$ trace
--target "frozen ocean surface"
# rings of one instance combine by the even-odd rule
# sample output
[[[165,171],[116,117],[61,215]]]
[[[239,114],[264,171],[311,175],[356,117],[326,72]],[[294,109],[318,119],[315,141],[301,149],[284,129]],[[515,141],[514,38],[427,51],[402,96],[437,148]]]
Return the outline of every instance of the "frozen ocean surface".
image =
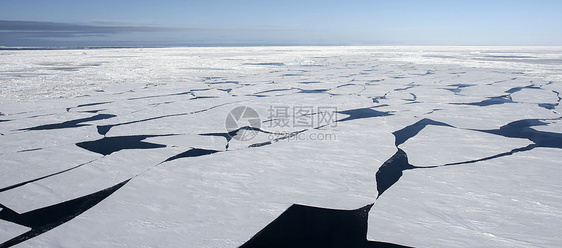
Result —
[[[0,50],[0,247],[284,247],[377,247],[381,246],[452,247],[482,246],[507,247],[555,247],[562,244],[562,169],[562,119],[560,102],[562,89],[562,47],[228,47],[220,48],[152,48],[60,50]]]

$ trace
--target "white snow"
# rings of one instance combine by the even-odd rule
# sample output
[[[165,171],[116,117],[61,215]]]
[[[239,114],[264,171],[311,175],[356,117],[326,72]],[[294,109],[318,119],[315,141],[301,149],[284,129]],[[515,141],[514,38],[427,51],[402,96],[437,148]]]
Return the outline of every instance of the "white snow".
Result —
[[[526,139],[507,138],[500,136],[474,131],[458,129],[440,126],[427,126],[417,135],[400,146],[408,155],[409,162],[416,166],[432,166],[449,164],[489,157],[498,154],[505,153],[517,148],[525,147],[533,142]],[[427,147],[432,147],[429,152]]]
[[[562,133],[559,97],[562,87],[561,47],[225,47],[221,48],[180,48],[0,51],[0,189],[87,163],[75,169],[0,192],[0,203],[21,214],[91,194],[131,178],[132,180],[100,203],[66,223],[22,243],[19,247],[236,247],[241,245],[294,204],[340,209],[356,209],[375,202],[370,212],[368,239],[418,247],[454,247],[481,246],[526,247],[531,246],[554,247],[562,243],[562,215],[560,149],[542,147],[480,162],[432,168],[419,168],[403,171],[403,176],[377,199],[376,172],[397,150],[393,133],[426,118],[452,126],[428,125],[398,147],[406,152],[410,164],[423,167],[478,160],[532,144],[529,139],[505,137],[477,130],[494,130],[518,120],[538,119],[548,125],[532,126],[534,130],[556,134]],[[200,134],[226,133],[225,118],[237,106],[249,106],[259,113],[264,131],[302,132],[302,136],[284,139],[259,147],[248,146],[270,141],[270,135],[262,132],[250,141],[227,141],[226,137]],[[97,128],[107,128],[105,138],[139,135],[161,135],[139,141],[164,146],[150,149],[121,149],[105,156],[79,147],[75,143],[99,140],[105,136]],[[294,127],[295,107],[337,107],[337,125],[318,128],[318,112],[311,116],[315,121],[312,127]],[[30,229],[0,219],[0,244]],[[280,116],[272,116],[271,107],[288,107],[288,127],[270,126]],[[193,148],[220,151],[209,155],[164,161]],[[502,96],[504,103],[482,106],[476,104]],[[40,130],[44,125],[66,123],[69,127]],[[87,119],[100,114],[113,115],[102,119]],[[551,110],[538,104],[552,104]],[[344,112],[370,108],[364,112]],[[330,140],[316,140],[320,135]]]
[[[406,171],[400,181],[381,196],[371,211],[369,218],[369,238],[416,247],[438,246],[445,247],[485,246],[504,247],[555,247],[559,245],[561,237],[558,231],[561,219],[562,197],[559,193],[562,188],[559,178],[562,174],[559,169],[561,158],[560,153],[552,149],[537,149],[530,151],[479,163],[430,169],[421,169]]]
[[[30,230],[30,228],[29,228],[9,222],[2,220],[0,220],[0,242],[4,243],[5,242]],[[3,208],[0,208],[0,212],[1,210]]]

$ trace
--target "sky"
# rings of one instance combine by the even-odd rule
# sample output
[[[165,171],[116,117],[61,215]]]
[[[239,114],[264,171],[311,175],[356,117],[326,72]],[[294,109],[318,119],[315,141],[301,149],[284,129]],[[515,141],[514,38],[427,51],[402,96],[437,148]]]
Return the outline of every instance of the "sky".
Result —
[[[221,46],[284,45],[427,45],[544,46],[562,46],[562,0],[500,0],[444,1],[435,0],[419,1],[397,0],[344,1],[288,0],[281,1],[253,0],[233,1],[223,0],[204,0],[198,1],[162,0],[158,1],[136,0],[111,1],[101,0],[91,1],[43,0],[0,0],[0,46]]]

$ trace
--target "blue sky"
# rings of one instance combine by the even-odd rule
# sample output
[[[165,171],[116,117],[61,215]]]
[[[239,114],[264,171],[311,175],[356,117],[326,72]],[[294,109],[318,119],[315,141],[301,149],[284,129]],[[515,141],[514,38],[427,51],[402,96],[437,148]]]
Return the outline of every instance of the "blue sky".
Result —
[[[171,46],[224,45],[562,45],[562,1],[539,0],[535,1],[500,0],[448,1],[376,1],[332,1],[294,0],[274,1],[237,1],[217,0],[195,1],[104,1],[58,1],[0,0],[0,46]]]

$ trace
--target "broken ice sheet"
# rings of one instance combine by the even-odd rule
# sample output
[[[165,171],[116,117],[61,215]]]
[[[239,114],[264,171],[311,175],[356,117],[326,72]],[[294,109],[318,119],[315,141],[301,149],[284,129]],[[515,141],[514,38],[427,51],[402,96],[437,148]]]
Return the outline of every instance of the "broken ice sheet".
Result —
[[[6,206],[17,212],[24,212],[48,206],[89,194],[102,189],[109,187],[133,177],[155,166],[169,157],[179,153],[177,150],[169,149],[152,149],[150,150],[123,150],[101,158],[83,166],[67,172],[24,185],[20,187],[6,191],[0,193],[0,202]]]
[[[92,161],[101,157],[99,154],[92,153],[78,147],[73,144],[67,144],[54,147],[49,147],[41,149],[18,152],[14,152],[0,155],[0,159],[2,162],[2,166],[0,166],[0,189],[12,185],[41,177],[67,169]],[[64,157],[67,159],[61,161],[60,157]]]
[[[10,222],[5,221],[0,219],[0,244],[1,244],[11,239],[28,231],[32,229],[31,228],[20,225]],[[0,211],[1,213],[2,209],[0,206]]]
[[[185,245],[181,240],[189,240],[190,246],[224,246],[237,247],[245,242],[295,203],[328,208],[353,209],[373,203],[376,196],[376,184],[373,174],[381,163],[395,152],[393,136],[385,129],[375,127],[382,126],[383,120],[371,123],[369,130],[356,132],[370,121],[354,124],[348,121],[349,129],[338,132],[337,141],[281,141],[267,146],[229,151],[202,156],[179,159],[164,163],[131,181],[111,198],[101,203],[98,211],[88,211],[71,222],[31,240],[31,244],[40,244],[48,239],[63,235],[66,241],[73,244],[88,244],[96,246],[113,246],[120,243],[131,243],[157,246],[164,239],[168,245]],[[64,233],[87,229],[87,234],[68,236]],[[160,236],[158,240],[152,237],[156,234]],[[96,232],[96,237],[88,236]]]
[[[520,91],[516,92],[512,94],[512,99],[517,102],[532,103],[549,103],[554,104],[558,102],[558,97],[556,93],[549,90],[535,89],[523,89]]]
[[[524,119],[528,119],[530,115],[534,118],[543,119],[547,119],[558,118],[559,116],[551,111],[540,107],[534,104],[521,104],[509,104],[493,105],[484,107],[474,106],[470,106],[450,105],[446,108],[433,113],[428,117],[434,120],[447,123],[453,126],[464,129],[495,129],[514,121]],[[515,107],[518,111],[513,111]]]
[[[131,175],[138,175],[109,198],[68,222],[21,244],[25,246],[151,246],[238,247],[295,203],[333,209],[356,209],[371,203],[377,194],[375,175],[379,167],[397,152],[392,133],[425,118],[451,125],[457,128],[429,126],[413,139],[435,147],[436,151],[444,149],[440,142],[455,149],[466,147],[467,153],[460,158],[446,152],[437,162],[457,161],[492,153],[470,140],[457,144],[430,132],[443,132],[447,137],[456,132],[486,143],[493,134],[471,130],[494,130],[518,120],[534,119],[550,123],[532,129],[560,133],[559,106],[549,109],[539,106],[541,98],[548,96],[548,104],[558,103],[555,91],[560,92],[560,65],[534,65],[512,61],[485,61],[474,59],[486,56],[481,48],[393,48],[376,47],[334,48],[263,47],[249,48],[101,49],[85,51],[86,56],[75,56],[75,51],[12,52],[6,59],[16,67],[24,68],[29,64],[65,62],[69,65],[100,63],[97,67],[75,71],[51,70],[46,77],[16,77],[9,74],[1,75],[11,90],[0,92],[1,111],[9,122],[0,122],[0,154],[22,154],[8,159],[11,165],[26,155],[39,154],[35,159],[45,158],[56,169],[56,153],[72,146],[76,153],[61,153],[60,160],[63,168],[89,156],[102,159],[90,165],[15,189],[9,204],[19,208],[33,208],[82,196],[110,186]],[[478,210],[471,203],[518,191],[540,188],[534,195],[560,192],[557,186],[548,187],[540,184],[540,180],[557,180],[531,171],[512,170],[527,165],[541,165],[560,152],[553,148],[533,160],[517,159],[498,171],[497,184],[479,181],[478,170],[468,171],[464,169],[523,155],[533,157],[537,149],[481,162],[440,168],[418,168],[404,171],[404,175],[378,199],[371,212],[383,207],[376,215],[388,219],[374,234],[372,239],[410,245],[428,246],[473,244],[472,238],[491,236],[521,240],[527,246],[542,245],[540,230],[554,238],[559,226],[524,210],[527,204],[519,205],[521,212],[510,208],[511,199],[504,205],[493,201],[480,204],[486,209],[498,206],[505,220],[521,218],[535,229],[527,235],[507,224],[491,221],[489,227],[470,226],[474,219],[464,221],[463,206]],[[320,142],[284,140],[259,147],[247,147],[253,144],[266,142],[268,137],[262,132],[248,144],[234,143],[225,152],[226,140],[223,136],[204,136],[199,134],[225,132],[225,116],[236,106],[249,106],[256,109],[265,122],[269,105],[290,106],[336,106],[340,121],[351,116],[343,112],[368,108],[392,115],[378,115],[370,110],[371,118],[362,111],[336,126],[338,142]],[[106,157],[77,147],[75,143],[102,139],[97,126],[109,127],[105,133],[107,137],[177,134],[148,138],[144,141],[167,146],[149,150],[119,150]],[[99,114],[111,114],[117,117],[81,123],[93,125],[74,128],[24,132],[15,130],[86,118]],[[443,202],[448,203],[432,213],[436,218],[425,217],[420,226],[401,232],[416,216],[401,217],[403,212],[416,214],[420,207]],[[438,169],[460,174],[447,184],[454,189],[457,180],[462,188],[455,192],[442,185],[432,186]],[[510,94],[514,102],[487,106],[455,105],[449,103],[475,103]],[[406,198],[425,186],[432,187],[412,202],[384,205],[384,200]],[[490,197],[474,197],[472,187],[481,186],[499,190]],[[319,66],[293,65],[244,65],[250,63],[288,63],[295,61],[315,60]],[[494,152],[504,152],[517,144],[498,134],[492,140],[508,140],[496,146]],[[453,207],[451,215],[440,215],[462,195],[467,198],[460,210]],[[420,155],[435,159],[414,150],[415,144],[409,139],[403,146],[409,149],[410,162]],[[83,88],[59,84],[70,78],[82,78]],[[471,236],[474,231],[505,227],[510,234],[487,232]],[[502,179],[517,180],[529,176],[530,187],[519,181],[502,188]],[[527,205],[543,207],[554,213],[560,212],[558,205],[535,200],[543,205]],[[526,48],[532,56],[540,57],[546,50],[538,48]],[[27,101],[46,97],[68,97],[78,95],[85,97]],[[525,74],[533,74],[554,82],[525,78]],[[493,48],[517,54],[522,48]],[[401,192],[401,184],[422,183]],[[183,68],[214,68],[223,70],[187,70]],[[337,93],[308,91],[317,89],[331,89]],[[472,85],[457,92],[450,91],[462,85]],[[310,130],[302,134],[320,133],[327,130]],[[459,226],[470,229],[451,234]],[[13,176],[13,183],[27,176]],[[42,166],[34,175],[41,175],[45,172]],[[261,92],[268,97],[255,97],[255,92]],[[524,88],[532,84],[545,89]],[[451,228],[450,221],[462,223]],[[31,165],[20,165],[30,172]],[[49,157],[40,151],[55,153]],[[487,219],[475,219],[482,224]],[[426,147],[430,154],[434,147]]]
[[[408,155],[409,162],[413,165],[418,166],[435,166],[468,161],[480,159],[503,153],[532,144],[532,142],[526,139],[505,138],[501,136],[484,133],[476,131],[467,130],[451,127],[428,125],[415,136],[406,141],[401,147]]]
[[[556,149],[546,148],[537,148],[532,150],[474,164],[451,166],[427,169],[418,169],[405,171],[401,179],[379,198],[370,212],[368,238],[417,247],[439,246],[454,247],[479,246],[483,244],[506,247],[524,247],[535,246],[556,247],[560,242],[559,231],[562,227],[562,215],[559,210],[562,206],[562,197],[559,193],[562,189],[560,163],[562,156]]]

